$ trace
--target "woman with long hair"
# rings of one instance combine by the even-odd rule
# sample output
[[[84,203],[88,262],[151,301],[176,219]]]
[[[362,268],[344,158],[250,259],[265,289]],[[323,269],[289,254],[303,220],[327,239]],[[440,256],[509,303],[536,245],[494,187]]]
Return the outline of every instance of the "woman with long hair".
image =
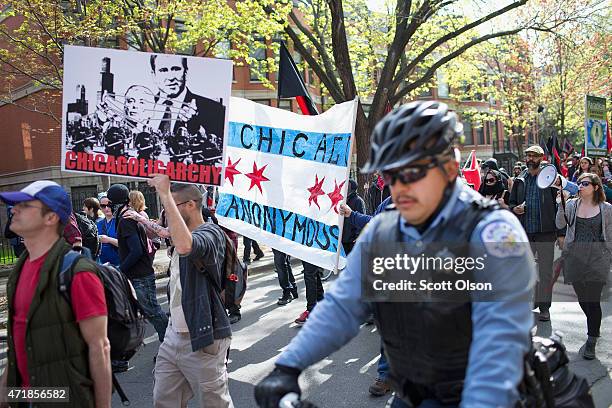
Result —
[[[608,204],[605,200],[601,178],[597,174],[589,173],[584,173],[578,178],[579,192],[578,197],[567,202],[565,211],[560,205],[556,215],[556,226],[561,229],[567,226],[566,236],[563,243],[564,264],[564,274],[565,282],[573,285],[579,303],[587,319],[587,340],[579,352],[584,359],[595,359],[595,347],[599,336],[602,317],[602,312],[600,300],[603,288],[607,282],[612,258],[612,205]]]
[[[97,222],[105,217],[101,210],[100,203],[97,198],[89,197],[84,200],[83,208],[82,209],[86,216],[93,221]]]
[[[590,167],[589,172],[592,173],[597,174],[602,180],[603,189],[605,196],[605,198],[608,203],[612,202],[612,188],[608,187],[608,186],[604,177],[603,167],[598,163],[596,163],[591,166]]]
[[[102,264],[109,263],[118,269],[120,262],[118,248],[118,243],[116,229],[116,220],[113,214],[113,208],[108,198],[105,196],[100,199],[100,206],[103,213],[104,217],[97,222],[98,231],[101,244],[101,248],[99,256],[99,262]]]
[[[594,163],[592,159],[586,156],[581,158],[579,162],[579,166],[572,176],[572,177],[571,181],[576,182],[580,176],[584,173],[589,172],[589,170],[590,166]]]

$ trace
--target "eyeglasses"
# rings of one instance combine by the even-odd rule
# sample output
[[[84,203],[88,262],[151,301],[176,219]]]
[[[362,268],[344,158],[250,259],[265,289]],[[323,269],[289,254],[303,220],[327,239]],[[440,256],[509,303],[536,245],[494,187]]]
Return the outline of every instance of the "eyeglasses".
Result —
[[[402,183],[405,184],[416,182],[424,178],[427,174],[428,170],[437,166],[439,161],[435,160],[431,162],[423,165],[413,165],[401,169],[396,171],[382,171],[382,177],[385,184],[391,186],[398,180]]]
[[[30,204],[29,204],[26,202],[21,202],[14,205],[14,208],[16,208],[21,210],[29,208],[37,208],[41,210],[42,210],[43,207]]]
[[[105,208],[109,208],[112,206],[109,204],[100,204],[100,208],[104,209]]]
[[[178,207],[191,201],[194,201],[192,200],[188,200],[180,203],[177,203],[176,206]]]
[[[578,185],[583,187],[587,187],[592,184],[592,182],[585,180],[581,181],[580,182],[579,180]]]
[[[495,183],[496,181],[496,179],[494,178],[487,178],[486,181],[488,183]]]

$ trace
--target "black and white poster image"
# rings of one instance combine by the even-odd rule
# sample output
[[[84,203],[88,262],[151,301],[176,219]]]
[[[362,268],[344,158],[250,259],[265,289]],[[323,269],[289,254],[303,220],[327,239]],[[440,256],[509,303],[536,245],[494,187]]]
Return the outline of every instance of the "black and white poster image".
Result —
[[[174,181],[220,186],[232,79],[232,62],[228,60],[84,47],[66,46],[64,54],[63,133],[62,168],[67,171],[145,178],[154,173],[165,173]]]

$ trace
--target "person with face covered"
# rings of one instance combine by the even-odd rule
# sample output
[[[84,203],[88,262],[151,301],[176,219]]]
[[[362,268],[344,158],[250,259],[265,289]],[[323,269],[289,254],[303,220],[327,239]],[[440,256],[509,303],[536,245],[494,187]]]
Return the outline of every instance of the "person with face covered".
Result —
[[[502,175],[497,171],[493,170],[489,170],[485,175],[484,180],[479,189],[479,193],[488,199],[493,200],[498,202],[502,208],[508,208],[507,201],[508,203],[509,193],[504,187],[502,179]]]
[[[553,267],[554,243],[559,233],[555,222],[557,189],[553,187],[539,189],[536,182],[544,155],[543,149],[539,145],[534,145],[525,150],[527,170],[515,179],[508,202],[509,208],[519,219],[527,234],[533,253],[537,253],[539,279],[536,289],[535,307],[539,309],[539,321],[550,321],[549,309],[551,304],[553,279]]]

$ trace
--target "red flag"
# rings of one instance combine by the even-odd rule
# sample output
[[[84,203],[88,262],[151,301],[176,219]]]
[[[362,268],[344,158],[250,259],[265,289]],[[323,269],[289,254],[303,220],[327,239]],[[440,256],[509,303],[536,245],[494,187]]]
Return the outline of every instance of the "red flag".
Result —
[[[475,150],[472,150],[462,170],[464,178],[469,185],[477,191],[478,191],[481,183],[481,179],[480,168],[477,162]]]
[[[611,151],[612,153],[612,137],[611,133],[610,124],[608,120],[607,123],[607,151],[609,155]]]
[[[377,177],[376,184],[377,187],[381,192],[384,188],[385,184],[383,179],[379,174]]]
[[[296,97],[297,102],[301,110],[304,115],[318,115],[318,112],[308,92],[305,84],[300,75],[297,67],[284,43],[281,40],[278,77],[278,91],[277,98],[289,98]]]

